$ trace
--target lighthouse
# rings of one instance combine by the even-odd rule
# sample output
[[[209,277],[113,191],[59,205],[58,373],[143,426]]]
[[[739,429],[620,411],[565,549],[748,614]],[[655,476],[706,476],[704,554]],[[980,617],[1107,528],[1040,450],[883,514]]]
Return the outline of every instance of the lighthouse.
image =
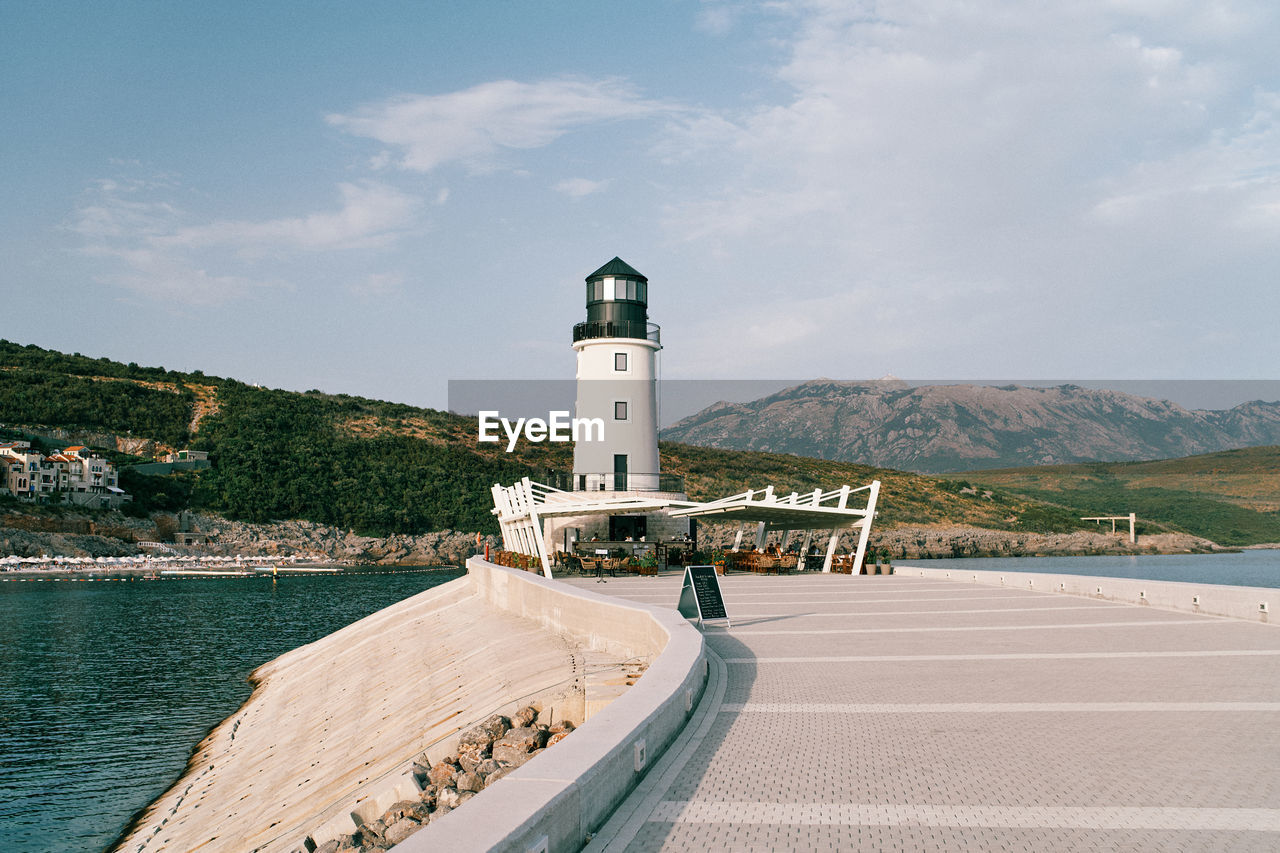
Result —
[[[758,565],[778,571],[803,570],[813,530],[831,530],[822,572],[830,572],[841,530],[860,529],[857,551],[850,570],[856,574],[863,561],[880,485],[878,480],[856,489],[846,484],[837,489],[776,495],[772,485],[709,502],[689,501],[681,476],[662,475],[658,450],[657,355],[661,350],[660,329],[648,319],[648,278],[616,256],[586,277],[586,320],[574,324],[572,346],[576,354],[576,411],[572,423],[574,447],[573,473],[550,472],[558,486],[535,482],[528,476],[511,486],[493,485],[494,510],[502,530],[504,550],[539,559],[544,575],[551,579],[553,566],[593,568],[604,583],[604,571],[655,573],[662,565],[685,565],[697,552],[697,519],[709,517],[740,524],[734,551],[748,523],[756,526],[756,549],[761,551],[770,532],[783,532],[783,551],[793,530],[809,531],[799,554],[771,555],[771,563]],[[851,494],[869,492],[865,510],[847,505]]]
[[[617,256],[586,277],[586,320],[573,326],[573,345],[577,358],[576,381],[576,417],[600,420],[603,424],[602,440],[578,440],[574,452],[574,490],[611,492],[656,491],[660,489],[657,410],[657,353],[661,350],[659,326],[648,321],[648,279]]]
[[[586,319],[574,325],[572,345],[576,353],[576,421],[598,422],[604,429],[576,436],[570,490],[594,509],[592,514],[549,517],[544,528],[548,551],[558,548],[572,552],[575,542],[595,540],[597,551],[636,556],[662,542],[685,538],[692,531],[688,518],[672,518],[666,510],[672,500],[686,500],[682,478],[661,475],[658,447],[657,356],[661,348],[659,327],[648,318],[648,279],[617,256],[586,277]]]

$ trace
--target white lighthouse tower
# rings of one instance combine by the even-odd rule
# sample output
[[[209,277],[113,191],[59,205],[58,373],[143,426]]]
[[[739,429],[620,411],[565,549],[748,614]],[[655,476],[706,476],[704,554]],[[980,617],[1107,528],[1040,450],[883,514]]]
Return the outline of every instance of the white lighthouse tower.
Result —
[[[657,431],[656,355],[661,348],[658,325],[649,322],[647,311],[648,279],[616,256],[586,278],[587,320],[573,326],[573,347],[577,353],[577,391],[576,418],[598,418],[604,423],[603,440],[577,440],[574,453],[574,490],[604,492],[657,491],[661,487]]]
[[[596,552],[616,556],[655,554],[673,540],[685,542],[693,529],[688,518],[669,515],[671,501],[686,501],[682,477],[661,475],[658,446],[657,355],[661,348],[658,326],[647,319],[648,279],[617,256],[585,278],[587,318],[573,327],[573,347],[577,354],[575,423],[598,420],[604,429],[575,429],[573,470],[568,488],[590,512],[583,514],[549,512],[542,527],[547,554],[557,549],[572,553],[575,543],[593,541]]]

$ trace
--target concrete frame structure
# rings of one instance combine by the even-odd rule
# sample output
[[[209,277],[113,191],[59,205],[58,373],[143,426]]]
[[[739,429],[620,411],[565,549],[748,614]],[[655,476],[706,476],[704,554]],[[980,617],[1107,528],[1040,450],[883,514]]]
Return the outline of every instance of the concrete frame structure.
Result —
[[[540,559],[544,577],[552,578],[549,538],[553,531],[543,521],[550,518],[659,512],[674,507],[696,506],[696,503],[674,497],[605,491],[569,492],[536,482],[527,477],[511,486],[493,485],[492,490],[494,505],[492,512],[498,518],[504,549]]]
[[[830,573],[840,534],[845,529],[859,529],[859,537],[852,573],[857,574],[863,564],[871,525],[874,519],[880,486],[880,480],[873,480],[870,484],[856,488],[845,485],[827,492],[817,489],[802,496],[795,491],[781,500],[775,495],[773,485],[759,491],[752,490],[715,501],[671,511],[673,517],[703,518],[723,516],[722,520],[733,520],[757,524],[756,547],[761,549],[768,532],[783,531],[788,535],[795,530],[806,530],[807,536],[801,551],[807,552],[814,530],[830,528],[831,532],[821,572]],[[861,509],[848,507],[849,496],[864,491],[868,492],[868,503]],[[734,551],[740,546],[742,529],[740,528]]]
[[[658,325],[648,322],[648,279],[617,256],[585,278],[587,320],[574,326],[573,347],[577,353],[577,394],[575,418],[600,420],[606,425],[603,440],[578,440],[574,447],[573,481],[568,492],[525,478],[511,486],[493,485],[492,494],[505,549],[539,559],[544,576],[552,577],[552,538],[558,525],[546,521],[559,518],[559,529],[600,516],[639,514],[662,519],[667,527],[701,517],[757,524],[757,547],[771,531],[807,531],[803,550],[808,552],[814,529],[831,529],[822,569],[829,574],[840,534],[845,529],[860,529],[853,572],[861,568],[880,486],[879,480],[856,489],[846,485],[828,492],[794,493],[779,500],[772,485],[707,503],[689,501],[683,492],[663,492],[658,450],[656,356],[661,348]],[[868,503],[862,510],[848,507],[849,495],[868,490]]]
[[[525,478],[511,486],[493,485],[492,494],[505,549],[539,559],[545,577],[552,578],[548,519],[569,516],[576,517],[662,511],[674,518],[704,518],[757,524],[757,545],[761,547],[768,532],[805,530],[808,534],[803,549],[807,551],[814,530],[831,530],[822,571],[829,574],[840,534],[848,528],[860,531],[853,570],[856,575],[864,560],[871,525],[874,519],[880,484],[878,480],[857,489],[847,485],[825,492],[820,489],[801,495],[795,492],[780,500],[772,485],[760,490],[751,490],[711,502],[698,502],[656,495],[564,491]],[[848,507],[850,496],[864,491],[869,495],[864,508]]]
[[[1111,521],[1112,533],[1116,533],[1116,521],[1123,521],[1127,520],[1129,523],[1129,541],[1132,545],[1136,543],[1136,513],[1131,513],[1125,516],[1082,517],[1081,520],[1092,520],[1099,523],[1103,521]]]

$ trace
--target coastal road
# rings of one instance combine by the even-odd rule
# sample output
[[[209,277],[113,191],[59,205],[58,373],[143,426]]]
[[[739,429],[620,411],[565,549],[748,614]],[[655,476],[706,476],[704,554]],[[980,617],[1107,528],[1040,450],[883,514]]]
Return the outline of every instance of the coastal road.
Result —
[[[782,577],[730,576],[721,580],[732,628],[708,627],[705,633],[714,656],[706,695],[684,733],[588,847],[590,851],[728,850],[1280,850],[1280,627],[1054,594],[898,576],[799,575]],[[639,602],[675,607],[681,577],[570,579],[573,585]]]

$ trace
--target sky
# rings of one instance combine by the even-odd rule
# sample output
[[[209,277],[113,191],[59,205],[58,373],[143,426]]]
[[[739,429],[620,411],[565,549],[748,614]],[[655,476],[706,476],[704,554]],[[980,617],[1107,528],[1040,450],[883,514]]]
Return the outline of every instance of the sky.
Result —
[[[585,318],[583,278],[616,254],[650,278],[650,318],[663,327],[662,375],[670,379],[1096,377],[1131,379],[1275,379],[1280,358],[1280,62],[1280,5],[1242,0],[835,2],[831,0],[476,3],[174,2],[53,3],[0,0],[0,294],[6,299],[0,338],[69,352],[236,378],[273,387],[351,394],[444,408],[449,380],[572,378],[571,325]]]

